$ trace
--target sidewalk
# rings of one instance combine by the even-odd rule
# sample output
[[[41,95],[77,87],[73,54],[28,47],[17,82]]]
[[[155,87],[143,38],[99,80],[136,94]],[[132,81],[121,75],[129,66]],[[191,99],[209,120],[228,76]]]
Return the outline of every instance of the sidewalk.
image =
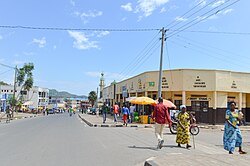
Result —
[[[113,116],[112,116],[109,114],[107,114],[106,123],[101,123],[103,122],[103,118],[102,115],[97,115],[87,114],[83,113],[85,114],[78,114],[79,118],[80,118],[87,124],[91,127],[123,127],[123,121],[121,115],[119,118],[118,116],[118,121],[116,124],[114,121]],[[224,124],[218,125],[199,124],[198,124],[199,127],[203,129],[215,129],[223,131],[224,129]],[[132,127],[149,128],[153,128],[154,126],[154,124],[143,124],[137,123],[133,122],[135,123],[128,123],[127,127]],[[241,131],[250,131],[250,126],[240,126]]]
[[[83,114],[82,114],[78,114],[79,118],[81,118],[85,123],[91,127],[126,127],[123,125],[123,121],[121,116],[118,117],[118,122],[114,122],[114,117],[109,114],[107,114],[106,122],[104,123],[103,124],[103,119],[102,115]],[[136,127],[151,128],[155,125],[153,124],[146,124],[132,123],[128,123],[127,127]]]
[[[243,155],[235,154],[229,157],[229,155],[227,154],[195,154],[191,155],[187,154],[183,155],[184,154],[170,154],[162,156],[161,156],[149,158],[149,159],[145,161],[144,166],[164,166],[162,165],[176,166],[174,165],[183,166],[189,165],[196,166],[200,166],[202,165],[207,166],[216,165],[221,166],[232,165],[232,163],[236,163],[241,166],[245,166],[249,165],[248,160],[249,162],[250,156],[249,154]]]
[[[23,113],[16,113],[15,111],[14,116],[15,117],[10,119],[12,120],[16,120],[20,119],[31,118],[39,116],[42,116],[42,114],[37,114]],[[5,113],[1,112],[0,115],[0,122],[5,122],[7,117],[7,115]]]

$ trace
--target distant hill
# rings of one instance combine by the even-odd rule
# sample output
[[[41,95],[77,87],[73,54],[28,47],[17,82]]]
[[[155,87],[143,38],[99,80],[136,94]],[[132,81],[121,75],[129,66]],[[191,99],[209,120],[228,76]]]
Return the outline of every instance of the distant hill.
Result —
[[[2,81],[0,81],[0,85],[10,85]]]
[[[79,96],[79,95],[72,94],[68,92],[64,91],[58,91],[54,89],[49,89],[49,96],[55,97],[55,96],[59,97],[72,98],[87,98],[87,96],[83,95]]]

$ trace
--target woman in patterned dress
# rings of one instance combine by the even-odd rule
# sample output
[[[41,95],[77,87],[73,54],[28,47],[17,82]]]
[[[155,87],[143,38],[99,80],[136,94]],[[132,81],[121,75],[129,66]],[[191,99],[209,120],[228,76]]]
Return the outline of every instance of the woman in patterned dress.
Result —
[[[180,107],[181,111],[177,116],[177,133],[176,142],[178,145],[178,147],[181,147],[181,144],[186,144],[186,147],[187,149],[191,147],[191,145],[189,145],[190,141],[190,135],[189,131],[190,121],[193,117],[192,114],[188,114],[186,111],[186,107],[185,105],[181,105]]]
[[[241,120],[242,114],[241,115],[237,109],[235,109],[236,103],[234,102],[230,102],[229,104],[229,108],[226,112],[226,120],[224,128],[224,134],[223,139],[224,149],[230,152],[229,153],[229,154],[233,154],[235,147],[239,147],[239,153],[242,154],[246,154],[246,152],[242,150],[242,137],[241,132],[239,128],[239,120]]]

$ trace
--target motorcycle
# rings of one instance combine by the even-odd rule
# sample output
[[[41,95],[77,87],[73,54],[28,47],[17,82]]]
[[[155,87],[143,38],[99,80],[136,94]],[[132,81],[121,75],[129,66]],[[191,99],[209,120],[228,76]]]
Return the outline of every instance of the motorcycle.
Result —
[[[194,117],[191,121],[189,131],[192,135],[198,135],[200,130],[197,124],[196,125],[196,120]],[[178,123],[176,118],[174,116],[172,117],[171,118],[171,119],[173,122],[171,126],[170,127],[170,131],[172,134],[176,134],[177,132],[177,123]]]

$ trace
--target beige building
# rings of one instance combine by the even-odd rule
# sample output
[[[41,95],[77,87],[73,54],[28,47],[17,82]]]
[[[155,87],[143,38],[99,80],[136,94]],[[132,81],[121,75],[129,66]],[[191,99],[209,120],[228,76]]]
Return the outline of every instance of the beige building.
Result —
[[[188,110],[194,112],[198,122],[203,123],[211,123],[209,124],[223,123],[228,102],[234,100],[237,104],[238,109],[243,111],[247,122],[250,122],[250,73],[238,72],[219,70],[186,69],[177,69],[175,70],[169,70],[163,71],[162,82],[162,97],[173,101],[178,107],[182,104],[187,105]],[[125,80],[118,83],[114,83],[109,86],[104,88],[103,93],[103,99],[112,105],[115,101],[120,103],[124,102],[126,97],[138,96],[136,97],[147,96],[156,99],[158,98],[158,83],[159,71],[151,71],[149,72],[145,72],[131,78]]]

